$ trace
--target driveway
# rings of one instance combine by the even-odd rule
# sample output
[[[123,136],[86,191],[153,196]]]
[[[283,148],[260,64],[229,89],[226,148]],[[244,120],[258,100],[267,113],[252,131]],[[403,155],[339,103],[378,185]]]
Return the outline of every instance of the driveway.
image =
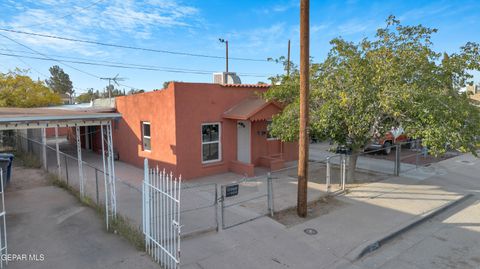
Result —
[[[137,250],[119,236],[105,231],[103,220],[94,210],[79,203],[77,198],[60,188],[49,185],[45,178],[46,174],[39,169],[28,169],[15,166],[11,183],[7,188],[5,197],[8,246],[9,254],[19,254],[34,255],[35,259],[9,262],[8,268],[110,268],[114,269],[145,268],[161,268],[141,251]]]

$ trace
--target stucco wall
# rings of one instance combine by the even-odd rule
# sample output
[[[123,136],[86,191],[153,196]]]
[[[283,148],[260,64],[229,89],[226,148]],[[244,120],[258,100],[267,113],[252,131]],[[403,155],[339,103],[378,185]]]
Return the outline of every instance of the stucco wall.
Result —
[[[209,175],[218,173],[227,172],[229,168],[229,162],[236,159],[237,130],[236,121],[221,118],[224,112],[246,98],[254,95],[256,92],[265,90],[265,88],[230,87],[226,87],[216,84],[198,84],[178,83],[176,82],[169,85],[175,84],[176,116],[177,136],[178,170],[184,178],[189,178]],[[201,123],[220,122],[222,127],[222,133],[221,137],[222,145],[222,160],[216,163],[206,164],[202,164],[201,155]]]
[[[116,122],[113,129],[114,151],[118,152],[120,160],[142,167],[144,158],[149,158],[151,166],[157,165],[173,172],[177,176],[181,175],[183,179],[188,179],[226,172],[233,168],[232,162],[237,160],[237,124],[236,120],[223,119],[223,113],[246,98],[253,96],[260,91],[265,91],[267,88],[243,87],[226,87],[217,84],[173,82],[164,90],[120,97],[116,97],[116,107],[118,112],[122,114],[122,119]],[[203,164],[201,152],[201,127],[203,123],[217,123],[221,123],[221,160],[215,163]],[[274,141],[272,145],[267,146],[265,136],[259,137],[256,132],[258,128],[266,130],[265,121],[260,121],[257,127],[256,121],[252,126],[252,161],[269,152],[279,148],[279,142]],[[148,121],[151,125],[151,152],[142,150],[142,134],[141,121]],[[288,160],[298,155],[296,148],[287,146],[285,154]],[[238,165],[234,167],[242,167]]]
[[[116,104],[117,111],[122,114],[122,118],[114,128],[113,132],[114,146],[114,150],[119,153],[120,160],[131,163],[139,167],[143,166],[143,162],[144,158],[149,158],[151,166],[159,165],[161,167],[176,173],[176,169],[177,159],[176,155],[175,118],[175,105],[173,85],[172,82],[167,89],[128,96],[116,97]],[[142,137],[141,122],[148,121],[151,125],[151,152],[144,151],[142,147]]]

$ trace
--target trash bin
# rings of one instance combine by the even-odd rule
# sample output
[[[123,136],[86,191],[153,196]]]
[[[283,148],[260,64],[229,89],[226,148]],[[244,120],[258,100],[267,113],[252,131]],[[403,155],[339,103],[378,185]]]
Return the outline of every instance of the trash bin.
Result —
[[[7,171],[7,182],[9,182],[11,178],[12,174],[12,168],[14,157],[14,155],[9,153],[0,153],[0,158],[8,158],[10,161]]]
[[[2,171],[3,181],[4,187],[7,181],[8,167],[10,164],[10,159],[8,158],[0,158],[0,168]]]

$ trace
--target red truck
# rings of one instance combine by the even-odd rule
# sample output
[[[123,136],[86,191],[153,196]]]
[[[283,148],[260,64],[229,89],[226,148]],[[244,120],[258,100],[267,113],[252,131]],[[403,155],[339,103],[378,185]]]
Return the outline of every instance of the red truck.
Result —
[[[392,147],[395,144],[409,141],[410,139],[404,132],[403,128],[401,127],[393,127],[389,132],[382,137],[378,137],[374,139],[372,143],[366,147],[366,150],[370,150],[381,149],[383,148],[383,152],[387,155],[391,153]]]

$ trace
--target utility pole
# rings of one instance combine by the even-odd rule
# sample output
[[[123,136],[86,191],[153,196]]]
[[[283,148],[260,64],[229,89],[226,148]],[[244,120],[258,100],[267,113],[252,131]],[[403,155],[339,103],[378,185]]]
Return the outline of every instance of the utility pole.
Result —
[[[309,17],[309,0],[300,0],[300,107],[299,150],[298,173],[298,184],[297,207],[297,212],[298,216],[303,218],[307,216],[307,199],[308,177],[308,150],[309,145],[308,122],[309,115],[308,111],[309,95]]]
[[[225,55],[226,63],[226,73],[228,73],[228,68],[229,70],[228,66],[229,66],[228,60],[229,56],[228,49],[228,40],[227,40],[220,38],[219,37],[219,41],[222,43],[225,43],[226,45],[226,57]]]
[[[288,42],[288,46],[287,61],[287,76],[289,76],[290,70],[290,47],[291,43],[289,38]]]

